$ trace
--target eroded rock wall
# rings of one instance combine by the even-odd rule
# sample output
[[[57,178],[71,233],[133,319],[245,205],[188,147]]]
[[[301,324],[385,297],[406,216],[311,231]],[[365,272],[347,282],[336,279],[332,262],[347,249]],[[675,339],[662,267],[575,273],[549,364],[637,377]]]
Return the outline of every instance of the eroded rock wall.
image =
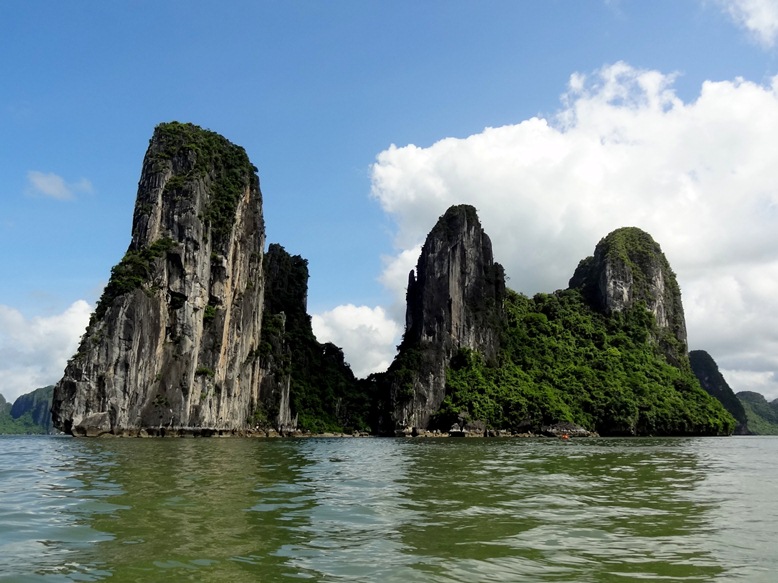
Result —
[[[243,431],[256,406],[261,375],[258,355],[264,290],[262,264],[265,233],[258,177],[244,150],[219,135],[192,125],[173,122],[157,126],[144,159],[133,219],[132,240],[126,255],[114,269],[76,354],[68,364],[63,377],[55,388],[52,411],[55,427],[75,435],[213,433]]]
[[[441,217],[426,239],[415,270],[410,273],[407,294],[406,329],[399,356],[390,370],[393,419],[396,428],[427,428],[431,416],[437,411],[445,395],[446,370],[452,357],[461,347],[480,352],[487,360],[496,357],[499,347],[502,307],[505,292],[504,271],[501,265],[494,262],[491,241],[482,228],[475,209],[467,204],[452,207]]]

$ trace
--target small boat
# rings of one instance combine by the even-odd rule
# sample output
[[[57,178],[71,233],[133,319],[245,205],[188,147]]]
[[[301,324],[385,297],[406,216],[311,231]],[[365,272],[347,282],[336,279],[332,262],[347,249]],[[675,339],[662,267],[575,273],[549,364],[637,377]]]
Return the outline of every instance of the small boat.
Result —
[[[466,430],[457,423],[454,423],[449,431],[449,437],[466,437]]]

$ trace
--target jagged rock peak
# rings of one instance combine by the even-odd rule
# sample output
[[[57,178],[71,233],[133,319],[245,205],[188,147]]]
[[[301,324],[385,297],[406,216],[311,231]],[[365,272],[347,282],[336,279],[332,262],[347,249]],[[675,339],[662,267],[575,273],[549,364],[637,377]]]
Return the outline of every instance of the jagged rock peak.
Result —
[[[438,221],[427,237],[415,270],[410,272],[407,293],[406,338],[412,341],[437,343],[445,346],[447,351],[464,347],[479,351],[488,357],[494,356],[498,348],[498,334],[495,329],[495,318],[500,312],[505,291],[504,270],[500,264],[494,263],[491,240],[482,228],[475,208],[469,205],[451,206]]]
[[[265,294],[261,352],[262,379],[260,389],[261,410],[256,423],[272,426],[283,434],[297,429],[297,415],[292,415],[291,407],[292,363],[294,356],[287,337],[290,331],[294,332],[296,340],[313,335],[309,316],[307,312],[307,295],[309,274],[307,260],[298,255],[292,256],[279,244],[271,243],[264,258]]]
[[[172,228],[179,211],[191,211],[192,196],[182,196],[188,191],[201,187],[207,188],[207,197],[198,217],[209,226],[216,251],[225,251],[236,219],[236,212],[247,189],[259,191],[256,167],[252,165],[244,149],[230,142],[221,135],[189,123],[170,122],[157,125],[150,141],[144,162],[134,214],[131,248],[146,245],[158,239],[165,228]],[[165,198],[165,205],[160,205],[160,196]],[[258,218],[263,228],[261,213]]]
[[[262,335],[260,350],[263,375],[260,391],[260,407],[255,423],[261,427],[273,426],[283,434],[299,431],[323,432],[327,431],[364,430],[367,426],[369,407],[367,396],[362,394],[340,348],[331,343],[319,344],[313,332],[311,320],[306,308],[309,273],[307,260],[299,255],[291,255],[279,244],[271,244],[265,256],[264,266],[266,287]]]
[[[494,262],[491,241],[482,228],[475,208],[468,204],[450,207],[439,219],[427,237],[415,270],[410,272],[407,293],[406,330],[398,358],[390,371],[396,374],[406,367],[403,361],[418,352],[421,366],[414,368],[413,380],[395,381],[393,387],[394,417],[396,426],[426,428],[430,415],[436,412],[445,395],[445,370],[454,354],[461,348],[475,350],[490,359],[498,354],[501,325],[502,304],[506,292],[503,266]]]
[[[676,364],[687,361],[686,347],[687,339],[685,320],[680,291],[675,275],[660,247],[649,234],[636,227],[625,227],[613,231],[598,243],[593,255],[581,261],[569,283],[569,287],[581,289],[584,295],[593,307],[606,313],[622,312],[640,304],[644,305],[654,316],[661,338],[657,338],[670,361]]]
[[[174,122],[157,125],[144,159],[133,218],[132,239],[125,257],[111,270],[111,276],[80,345],[55,390],[52,409],[54,423],[59,429],[79,435],[207,433],[242,430],[256,405],[260,376],[258,354],[264,290],[262,268],[264,237],[262,199],[255,167],[251,164],[244,150],[217,134],[190,124]]]
[[[307,320],[311,320],[307,313],[307,297],[309,273],[307,260],[299,255],[291,255],[280,245],[276,243],[271,243],[265,256],[264,267],[267,291],[265,301],[265,309],[272,314],[283,312],[288,316]]]

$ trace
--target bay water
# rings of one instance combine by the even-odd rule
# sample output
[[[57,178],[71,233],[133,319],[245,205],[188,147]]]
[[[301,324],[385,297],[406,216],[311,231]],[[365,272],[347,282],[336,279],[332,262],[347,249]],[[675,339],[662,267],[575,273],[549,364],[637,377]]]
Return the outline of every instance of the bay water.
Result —
[[[428,582],[525,581],[607,582],[644,581],[778,581],[778,438],[765,437],[559,440],[553,439],[369,439],[75,439],[63,437],[1,436],[0,441],[0,581],[198,581]]]

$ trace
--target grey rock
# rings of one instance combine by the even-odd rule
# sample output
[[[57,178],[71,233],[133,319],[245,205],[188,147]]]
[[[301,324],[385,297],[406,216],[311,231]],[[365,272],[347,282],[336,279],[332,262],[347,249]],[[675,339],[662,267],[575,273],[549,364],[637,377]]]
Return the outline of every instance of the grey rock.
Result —
[[[244,150],[216,134],[189,124],[172,123],[157,126],[144,159],[133,218],[132,239],[126,256],[115,269],[79,346],[54,391],[52,414],[55,427],[74,435],[116,434],[139,435],[182,434],[217,434],[244,429],[257,403],[261,371],[256,356],[260,335],[264,289],[262,263],[265,234],[258,177]]]
[[[11,416],[16,419],[29,412],[33,422],[40,426],[47,433],[51,433],[53,429],[51,418],[51,409],[54,386],[47,386],[35,390],[29,393],[19,396],[14,402],[10,412]]]
[[[491,241],[482,228],[474,207],[467,205],[453,206],[441,217],[426,239],[415,270],[410,272],[407,294],[406,328],[398,359],[388,373],[394,374],[390,390],[395,428],[412,427],[426,430],[431,416],[437,411],[445,396],[445,371],[452,357],[462,348],[473,350],[492,360],[498,354],[503,300],[505,295],[505,280],[503,266],[494,262]],[[403,365],[403,358],[414,360],[408,368],[411,374],[396,374]]]

